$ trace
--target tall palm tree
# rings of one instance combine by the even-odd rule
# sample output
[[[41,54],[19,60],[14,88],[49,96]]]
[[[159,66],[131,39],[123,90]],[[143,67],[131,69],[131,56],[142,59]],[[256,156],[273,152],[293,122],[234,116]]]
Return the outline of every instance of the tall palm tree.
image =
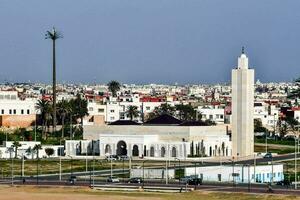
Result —
[[[42,134],[45,139],[45,129],[47,125],[48,122],[51,109],[51,105],[50,105],[49,101],[42,99],[38,100],[38,101],[35,106],[36,110],[37,110],[41,113],[40,114],[42,121]]]
[[[121,86],[119,82],[113,80],[111,81],[107,84],[108,88],[108,90],[112,93],[113,97],[115,97],[117,92],[118,91],[119,91]]]
[[[127,117],[129,117],[131,121],[136,117],[140,116],[139,115],[138,107],[137,106],[133,106],[131,105],[127,107],[127,112],[126,110]]]
[[[55,43],[57,39],[62,38],[62,36],[59,32],[58,33],[54,27],[53,27],[52,31],[47,31],[45,35],[45,39],[51,39],[52,41],[53,47],[52,51],[53,50],[52,54],[53,54],[53,88],[53,127],[54,133],[56,130],[56,52],[55,54],[56,48],[56,43]]]
[[[63,100],[60,101],[57,106],[58,106],[58,112],[61,118],[62,122],[62,130],[61,128],[62,133],[61,137],[63,140],[64,136],[64,126],[66,115],[71,111],[69,102],[63,99]]]
[[[14,149],[15,154],[15,158],[17,158],[17,154],[18,148],[22,146],[18,141],[14,141],[12,145],[12,146]]]

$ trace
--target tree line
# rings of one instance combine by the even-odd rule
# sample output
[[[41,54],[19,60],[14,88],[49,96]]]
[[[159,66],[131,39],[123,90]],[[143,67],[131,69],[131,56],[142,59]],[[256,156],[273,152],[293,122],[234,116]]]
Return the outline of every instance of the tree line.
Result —
[[[83,118],[88,115],[88,109],[87,107],[88,103],[86,99],[82,98],[80,94],[76,94],[76,98],[67,100],[63,99],[57,103],[57,110],[56,114],[57,124],[60,124],[62,128],[61,129],[61,138],[65,138],[64,131],[66,124],[70,125],[71,124],[76,124],[74,125],[80,124],[82,127],[83,123]],[[47,138],[47,134],[50,132],[49,129],[53,124],[53,110],[52,101],[47,100],[43,99],[40,99],[36,104],[36,108],[39,112],[39,118],[38,122],[42,127],[42,132],[43,138]]]

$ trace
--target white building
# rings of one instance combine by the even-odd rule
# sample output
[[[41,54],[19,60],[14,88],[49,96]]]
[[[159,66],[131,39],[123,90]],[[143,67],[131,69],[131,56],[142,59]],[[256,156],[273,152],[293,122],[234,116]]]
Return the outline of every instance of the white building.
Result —
[[[272,164],[268,165],[259,165],[255,166],[237,165],[232,166],[230,165],[210,166],[206,167],[190,167],[185,169],[185,176],[191,176],[195,175],[200,178],[204,181],[223,182],[231,182],[242,183],[247,183],[250,181],[251,183],[258,182],[262,183],[273,182],[278,182],[284,180],[283,168],[283,164]]]
[[[242,157],[246,156],[253,155],[254,151],[254,119],[253,115],[254,109],[254,69],[248,69],[248,59],[243,50],[241,55],[238,59],[238,67],[232,70],[232,138],[233,156],[238,156]]]
[[[209,120],[214,122],[218,124],[224,124],[225,117],[224,110],[223,108],[219,108],[205,107],[198,107],[198,111],[202,116],[202,120]]]
[[[42,143],[38,141],[21,141],[19,142],[21,146],[17,148],[17,158],[21,158],[24,156],[28,159],[33,159],[37,158],[37,152],[33,150],[33,149],[35,145],[39,145]],[[63,155],[64,150],[64,146],[62,145],[42,145],[40,150],[39,151],[39,158],[43,158],[48,157],[48,156],[45,150],[49,148],[53,149],[53,155],[49,156],[51,157],[59,157],[57,156]],[[4,158],[7,159],[15,157],[15,149],[13,146],[14,141],[4,141],[4,142],[3,146],[0,146],[0,158]]]
[[[99,141],[98,147],[100,156],[103,156],[111,154],[116,155],[123,155],[145,157],[162,159],[169,157],[187,158],[189,156],[207,156],[211,157],[218,156],[231,156],[232,149],[226,126],[198,126],[194,124],[191,125],[183,123],[183,124],[178,120],[168,115],[164,115],[158,118],[151,123],[126,125],[126,121],[119,121],[120,125],[84,126],[84,131],[83,138],[89,142]],[[66,155],[80,155],[87,151],[88,145],[83,146],[81,141],[66,141]],[[179,124],[155,124],[154,122],[160,122],[164,123],[164,120],[169,122],[172,120]],[[92,152],[88,152],[89,156]],[[157,120],[163,118],[163,120]]]

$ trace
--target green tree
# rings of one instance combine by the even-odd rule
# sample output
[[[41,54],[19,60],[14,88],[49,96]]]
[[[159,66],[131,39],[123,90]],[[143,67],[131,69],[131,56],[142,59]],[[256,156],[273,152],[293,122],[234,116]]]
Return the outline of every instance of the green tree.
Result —
[[[70,106],[71,117],[70,117],[71,119],[75,118],[76,119],[80,119],[81,123],[81,127],[83,124],[83,118],[88,115],[88,109],[87,107],[88,103],[86,99],[81,98],[81,95],[79,94],[77,94],[75,99],[71,99],[70,102],[69,101],[71,108]]]
[[[45,152],[47,155],[49,157],[54,154],[54,149],[52,148],[47,148],[46,147]]]
[[[131,105],[127,107],[127,109],[126,113],[127,117],[129,117],[131,121],[135,118],[139,116],[138,106],[137,108],[137,106],[133,106]]]
[[[300,98],[300,78],[299,78],[295,80],[295,84],[299,87],[296,89],[295,89],[288,93],[288,98],[297,100],[297,98]],[[299,104],[299,102],[296,102],[296,104]]]
[[[46,135],[45,134],[47,125],[51,117],[51,105],[49,101],[43,99],[39,99],[35,106],[36,110],[38,110],[41,117],[42,123],[42,133],[44,140],[46,137]]]
[[[196,115],[197,113],[195,109],[190,105],[187,105],[179,104],[175,106],[175,108],[178,114],[179,119],[182,120],[187,121],[194,120],[196,119]]]
[[[268,130],[264,127],[263,127],[261,119],[254,119],[254,132],[262,132],[266,133],[267,131]]]
[[[33,160],[34,153],[34,149],[30,147],[28,147],[25,152],[26,152],[27,155],[31,155],[31,156]]]
[[[12,146],[14,149],[15,154],[15,158],[17,158],[17,156],[18,148],[22,146],[18,141],[14,141],[12,145]]]
[[[297,134],[299,123],[295,118],[291,117],[287,117],[286,120],[287,127],[289,131],[290,131],[295,135]]]
[[[119,82],[113,80],[111,81],[107,84],[108,88],[108,90],[112,93],[113,97],[116,97],[117,91],[119,91],[121,86]]]
[[[64,136],[65,120],[68,113],[69,114],[71,112],[70,103],[67,101],[63,99],[63,100],[59,101],[57,107],[58,105],[58,111],[59,117],[61,120],[62,127],[61,129],[62,135],[61,133],[61,137],[63,140]]]
[[[39,150],[43,149],[42,148],[41,144],[36,144],[33,148],[33,149],[35,152],[37,156],[37,159],[39,159]]]

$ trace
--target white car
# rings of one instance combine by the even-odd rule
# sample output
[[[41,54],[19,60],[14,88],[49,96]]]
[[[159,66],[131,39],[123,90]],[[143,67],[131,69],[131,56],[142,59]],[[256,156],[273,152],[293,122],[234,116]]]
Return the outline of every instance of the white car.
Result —
[[[119,158],[115,155],[110,155],[106,157],[106,160],[109,161],[115,161]]]
[[[118,178],[119,177],[111,176],[107,178],[107,182],[115,183],[119,183],[120,182]]]

